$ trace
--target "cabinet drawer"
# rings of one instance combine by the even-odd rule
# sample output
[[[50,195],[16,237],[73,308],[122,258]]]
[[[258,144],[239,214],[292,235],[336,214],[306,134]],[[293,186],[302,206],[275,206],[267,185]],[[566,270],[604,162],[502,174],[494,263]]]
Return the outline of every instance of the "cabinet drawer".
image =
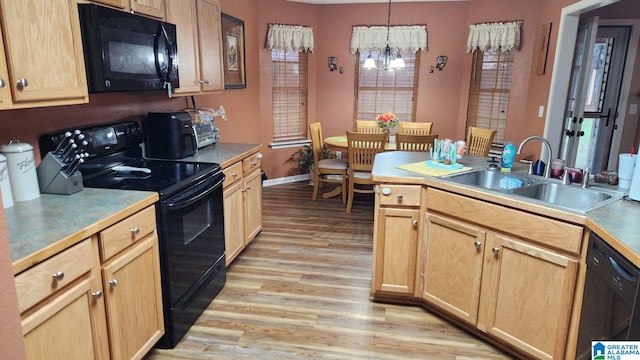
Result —
[[[427,192],[427,204],[428,212],[435,211],[463,219],[487,227],[527,239],[555,248],[570,252],[577,255],[580,251],[583,228],[579,226],[505,207],[491,203],[431,188]]]
[[[377,192],[379,197],[380,205],[420,206],[421,186],[409,185],[402,185],[380,184]]]
[[[223,188],[227,188],[230,185],[234,183],[242,178],[243,169],[243,165],[240,161],[222,170],[225,176],[225,179],[223,183]]]
[[[119,222],[100,232],[99,236],[99,240],[101,256],[101,261],[106,261],[111,257],[147,235],[156,230],[155,208],[151,206]]]
[[[94,266],[93,259],[91,241],[87,239],[70,248],[15,276],[15,282],[19,305],[19,309],[21,313],[80,277],[91,270]]]
[[[261,164],[260,153],[256,153],[246,158],[242,161],[243,171],[244,175],[256,169],[261,167]]]

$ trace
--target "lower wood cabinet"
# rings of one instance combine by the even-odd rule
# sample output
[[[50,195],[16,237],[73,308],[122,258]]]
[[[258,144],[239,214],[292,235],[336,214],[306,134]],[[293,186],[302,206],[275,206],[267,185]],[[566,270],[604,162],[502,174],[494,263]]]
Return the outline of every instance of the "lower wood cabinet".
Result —
[[[15,278],[26,350],[28,359],[142,359],[164,333],[163,313],[160,277],[158,238],[156,232],[154,207],[150,206],[136,213],[18,274]]]
[[[223,169],[225,176],[223,185],[225,236],[226,265],[229,265],[254,238],[262,230],[262,182],[261,163],[259,153],[255,153]]]

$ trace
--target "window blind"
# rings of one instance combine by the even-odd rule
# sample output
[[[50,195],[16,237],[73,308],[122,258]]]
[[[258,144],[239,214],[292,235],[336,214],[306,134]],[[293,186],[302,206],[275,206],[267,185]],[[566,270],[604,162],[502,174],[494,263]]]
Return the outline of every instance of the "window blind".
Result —
[[[356,120],[375,120],[378,114],[389,112],[394,112],[400,121],[415,121],[416,105],[415,100],[417,95],[420,53],[402,53],[406,68],[386,71],[382,69],[382,55],[371,53],[377,64],[378,69],[366,69],[362,67],[369,54],[365,53],[358,53],[356,58],[358,63],[356,67],[354,114],[354,129]]]
[[[271,50],[272,64],[272,82],[274,138],[274,142],[280,142],[296,140],[302,140],[307,138],[307,94],[308,72],[308,56],[306,52],[301,52],[278,50]]]

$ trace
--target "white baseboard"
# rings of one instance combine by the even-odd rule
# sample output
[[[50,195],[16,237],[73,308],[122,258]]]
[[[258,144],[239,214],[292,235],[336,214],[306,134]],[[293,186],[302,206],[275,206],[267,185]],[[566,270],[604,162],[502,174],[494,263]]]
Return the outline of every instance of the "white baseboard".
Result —
[[[263,183],[263,187],[266,187],[276,185],[289,183],[302,181],[309,180],[310,178],[310,174],[303,174],[299,175],[291,176],[281,178],[271,179],[265,180]]]

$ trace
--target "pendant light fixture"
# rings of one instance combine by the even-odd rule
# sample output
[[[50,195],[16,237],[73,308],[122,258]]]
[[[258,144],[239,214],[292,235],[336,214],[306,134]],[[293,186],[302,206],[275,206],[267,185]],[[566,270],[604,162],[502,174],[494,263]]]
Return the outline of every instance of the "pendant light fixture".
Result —
[[[390,22],[391,4],[391,0],[389,0],[388,10],[387,33],[386,45],[383,54],[383,70],[391,70],[405,67],[405,63],[400,54],[400,49],[397,49],[397,54],[392,60],[392,54],[390,42]],[[375,61],[371,55],[369,55],[363,64],[363,68],[368,69],[372,69],[377,68]]]

